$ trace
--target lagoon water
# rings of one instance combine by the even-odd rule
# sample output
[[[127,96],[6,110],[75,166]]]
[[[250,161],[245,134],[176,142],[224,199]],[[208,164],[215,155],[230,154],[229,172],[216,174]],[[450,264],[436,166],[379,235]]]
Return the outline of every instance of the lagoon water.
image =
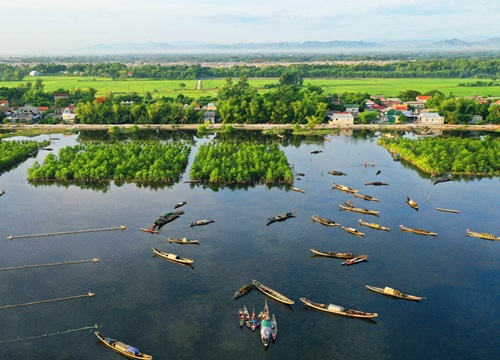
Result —
[[[296,172],[306,174],[293,185],[304,190],[304,195],[281,186],[216,187],[179,183],[162,187],[112,183],[96,188],[65,184],[33,185],[26,181],[26,169],[49,152],[43,151],[0,176],[0,188],[7,191],[0,199],[0,268],[98,258],[99,262],[0,272],[0,306],[78,295],[94,291],[96,297],[0,310],[0,337],[3,359],[119,359],[123,357],[98,344],[92,329],[22,341],[5,342],[97,324],[104,335],[129,343],[158,359],[497,359],[500,355],[498,328],[500,324],[500,243],[466,236],[466,229],[500,235],[499,178],[461,180],[433,185],[431,179],[410,166],[393,160],[388,151],[377,145],[374,137],[332,136],[330,143],[319,138],[285,139],[282,148]],[[239,327],[237,320],[238,307],[262,310],[266,296],[255,290],[237,300],[228,301],[235,291],[255,279],[296,301],[290,308],[267,297],[270,312],[276,315],[279,331],[277,340],[264,350],[257,332]],[[372,321],[349,318],[305,308],[299,297],[380,314]],[[163,227],[159,236],[140,232],[138,227],[149,227],[158,216],[172,210],[175,203],[185,200],[184,215]],[[310,248],[326,251],[369,254],[369,261],[348,267],[340,266],[341,259],[311,257]],[[8,240],[6,236],[114,227],[126,224],[126,230]],[[367,290],[364,285],[393,288],[427,298],[419,302],[393,299]],[[314,213],[365,232],[364,239],[311,221]],[[153,256],[151,247],[194,259],[194,270]],[[377,198],[381,202],[368,202],[331,188],[335,181]],[[380,217],[341,211],[337,205],[348,200],[361,207],[380,210]],[[193,145],[189,164],[182,180],[187,180],[198,145],[213,140],[213,136],[202,138],[187,134]],[[77,136],[67,136],[53,135],[52,151],[77,142]],[[399,225],[438,232],[437,238],[399,232]],[[296,217],[266,226],[266,218],[296,209]],[[201,245],[168,244],[167,236],[199,239]],[[391,232],[379,231],[357,225],[359,219],[391,227]],[[189,228],[189,223],[202,219],[215,219],[211,225]],[[409,195],[421,205],[418,213],[404,202]],[[367,181],[386,181],[390,186],[364,186]],[[459,214],[436,211],[436,207],[461,210]],[[342,170],[347,176],[328,176],[327,171]]]

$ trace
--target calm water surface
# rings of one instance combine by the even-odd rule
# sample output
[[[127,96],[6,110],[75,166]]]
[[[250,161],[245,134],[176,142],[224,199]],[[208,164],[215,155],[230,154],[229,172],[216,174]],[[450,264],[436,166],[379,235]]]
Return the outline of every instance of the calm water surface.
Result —
[[[96,292],[93,298],[1,310],[0,341],[22,338],[98,324],[102,333],[139,347],[156,359],[372,359],[493,359],[499,356],[500,243],[465,236],[466,229],[499,235],[499,179],[462,180],[435,185],[413,168],[394,160],[375,140],[336,135],[331,142],[308,139],[290,141],[282,147],[295,171],[306,174],[293,184],[306,192],[302,194],[279,187],[258,186],[242,188],[195,186],[181,182],[160,189],[133,184],[107,185],[97,190],[73,185],[29,185],[25,170],[35,162],[34,157],[0,176],[0,188],[7,191],[0,199],[0,267],[100,258],[100,262],[0,272],[0,306]],[[92,329],[68,334],[2,344],[2,359],[121,359],[119,355],[97,344]],[[254,278],[296,301],[291,308],[267,298],[271,313],[276,315],[279,331],[277,341],[264,350],[257,332],[238,328],[237,308],[263,310],[265,296],[255,290],[238,300],[227,301],[235,291]],[[303,307],[299,297],[380,314],[372,321],[346,318]],[[160,215],[172,210],[175,203],[186,199],[185,214],[162,229],[160,236],[139,232],[138,227],[148,227]],[[310,248],[327,251],[369,254],[369,261],[350,267],[340,266],[341,259],[311,258]],[[6,236],[113,227],[126,224],[127,230],[8,240]],[[389,286],[407,293],[428,297],[420,302],[397,300],[366,290],[366,284],[380,287]],[[151,246],[196,260],[192,269],[153,257]],[[366,233],[363,239],[339,229],[325,227],[310,220],[315,213]],[[381,202],[368,202],[331,188],[332,181],[360,190],[364,194],[379,198]],[[380,210],[380,217],[341,211],[337,205],[348,200],[361,207]],[[399,232],[399,224],[438,232],[438,238]],[[296,209],[296,218],[266,226],[266,218]],[[62,147],[76,144],[77,136],[58,136],[51,146],[55,152]],[[168,244],[167,236],[200,239],[201,245]],[[391,227],[390,233],[357,225],[359,219]],[[189,161],[191,165],[199,145],[213,139],[209,137],[196,139]],[[189,223],[202,219],[215,219],[211,225],[189,228]],[[421,205],[418,213],[404,202],[408,194]],[[367,181],[386,181],[390,186],[364,186]],[[437,207],[461,210],[459,214],[435,211]],[[337,178],[326,173],[334,169],[348,174]],[[41,161],[48,151],[41,151],[35,159]],[[188,179],[189,164],[183,179]],[[376,164],[365,168],[364,162]]]

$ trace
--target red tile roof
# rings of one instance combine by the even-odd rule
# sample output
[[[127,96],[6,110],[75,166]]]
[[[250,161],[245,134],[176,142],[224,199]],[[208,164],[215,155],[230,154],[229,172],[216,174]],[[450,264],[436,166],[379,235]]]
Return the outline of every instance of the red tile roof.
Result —
[[[426,101],[431,98],[431,96],[427,96],[419,95],[421,96],[417,96],[416,99],[418,101]]]

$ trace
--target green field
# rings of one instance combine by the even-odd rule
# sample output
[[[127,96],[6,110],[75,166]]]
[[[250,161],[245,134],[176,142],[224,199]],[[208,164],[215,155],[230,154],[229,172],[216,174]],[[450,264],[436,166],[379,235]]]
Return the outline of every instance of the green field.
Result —
[[[149,91],[155,96],[164,96],[175,97],[181,93],[188,97],[198,98],[204,96],[216,96],[218,87],[224,83],[226,79],[207,79],[202,81],[202,90],[196,90],[198,80],[165,80],[133,79],[113,80],[109,78],[65,76],[41,76],[46,92],[50,92],[59,89],[87,88],[91,87],[98,90],[97,96],[101,96],[111,92],[120,93],[134,92],[144,94]],[[382,94],[388,97],[396,97],[401,92],[407,90],[416,90],[424,93],[433,90],[439,90],[447,96],[451,93],[456,96],[469,96],[476,95],[500,97],[500,86],[482,87],[458,87],[459,83],[475,82],[475,79],[425,79],[421,78],[413,79],[396,79],[376,78],[354,79],[313,79],[305,78],[304,85],[311,84],[321,86],[327,94],[341,94],[345,92],[357,92],[373,94]],[[279,79],[265,79],[249,79],[249,84],[262,92],[270,91],[264,88],[265,84],[277,83]],[[0,82],[0,87],[17,87],[21,82]],[[26,77],[24,81],[34,81],[38,78]],[[186,84],[185,88],[181,90],[180,83]]]

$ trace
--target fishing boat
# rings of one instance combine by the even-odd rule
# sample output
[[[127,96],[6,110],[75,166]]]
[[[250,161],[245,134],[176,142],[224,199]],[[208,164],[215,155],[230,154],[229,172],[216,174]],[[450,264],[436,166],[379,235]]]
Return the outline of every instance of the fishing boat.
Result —
[[[252,331],[255,331],[257,327],[257,316],[255,312],[255,311],[254,307],[252,310],[251,323],[251,327]]]
[[[302,297],[300,300],[307,306],[323,311],[327,312],[346,316],[350,317],[367,318],[373,318],[379,315],[376,313],[371,313],[345,308],[341,306],[332,304],[325,304],[317,303]]]
[[[407,204],[414,209],[418,211],[419,209],[419,207],[417,203],[409,197],[407,195],[406,202]]]
[[[436,208],[436,210],[446,212],[455,213],[459,213],[459,210],[448,209],[444,208],[438,208],[440,207]]]
[[[369,185],[378,186],[387,186],[390,184],[383,182],[367,182],[366,181],[365,186]]]
[[[355,193],[359,191],[360,190],[355,190],[348,187],[344,185],[333,183],[332,184],[335,189],[337,189],[346,192],[351,193]]]
[[[435,185],[439,183],[451,181],[453,181],[453,179],[451,177],[447,176],[448,177],[443,177],[436,179],[433,183],[433,185]]]
[[[374,223],[371,223],[365,222],[360,219],[359,222],[360,225],[369,227],[375,229],[379,230],[390,231],[390,228]]]
[[[153,234],[159,234],[160,232],[159,230],[152,228],[139,228],[139,230],[145,232]]]
[[[348,175],[340,171],[329,171],[328,174],[335,176],[346,176]]]
[[[180,210],[176,211],[167,213],[161,216],[154,222],[153,227],[155,229],[160,229],[166,224],[178,218],[183,214],[184,214],[184,211]]]
[[[186,238],[181,238],[175,239],[171,237],[170,237],[166,240],[170,243],[188,244],[199,244],[199,240],[189,240]]]
[[[238,314],[238,321],[240,328],[242,328],[244,324],[245,319],[244,318],[243,310],[240,308],[239,307]]]
[[[350,259],[346,259],[343,263],[342,261],[341,265],[345,265],[348,266],[352,265],[365,261],[367,261],[367,256],[359,256],[361,257],[357,257]]]
[[[255,280],[253,280],[253,283],[257,289],[266,295],[280,302],[290,305],[294,304],[294,301],[291,300],[285,296],[270,288],[266,286]]]
[[[322,150],[315,150],[310,152],[312,154],[317,154],[322,153]]]
[[[260,312],[258,316],[254,313],[252,314],[256,316],[252,316],[252,330],[255,326],[255,329],[259,328],[259,327],[261,324],[261,320],[262,312]]]
[[[490,240],[500,240],[500,237],[498,237],[492,234],[481,232],[483,233],[478,232],[474,232],[467,229],[466,232],[467,232],[467,236],[471,236],[476,237],[483,239]]]
[[[174,209],[178,208],[185,205],[186,203],[187,205],[187,201],[184,201],[180,202],[176,204],[175,203]]]
[[[245,321],[244,322],[247,328],[251,329],[251,320],[250,315],[245,305],[243,308],[243,312]]]
[[[295,217],[294,215],[296,211],[294,209],[294,211],[286,213],[284,212],[276,216],[271,218],[267,218],[268,222],[267,225],[270,225],[271,223],[283,221],[289,218]]]
[[[250,283],[243,286],[237,291],[235,293],[233,296],[234,299],[238,299],[238,298],[243,296],[247,294],[254,288],[254,284],[252,283]]]
[[[331,220],[329,220],[325,218],[323,218],[318,215],[313,215],[312,217],[312,221],[315,222],[317,222],[323,225],[333,227],[339,227],[339,224]]]
[[[194,260],[184,258],[174,254],[161,251],[153,247],[152,249],[155,255],[171,261],[180,263],[185,264],[190,264],[194,262]]]
[[[328,137],[323,138],[328,142],[331,142],[331,139]]]
[[[350,253],[344,253],[328,252],[324,252],[314,249],[310,249],[313,255],[320,256],[336,258],[349,259],[355,258],[358,257],[368,257],[367,255],[363,255]]]
[[[415,228],[409,228],[402,225],[400,225],[401,231],[410,232],[421,235],[430,236],[437,236],[437,233],[426,230]]]
[[[190,226],[191,228],[195,226],[201,226],[209,224],[214,222],[214,220],[198,220],[198,221],[191,223]]]
[[[117,340],[110,338],[104,337],[100,332],[96,331],[94,332],[97,337],[105,346],[122,355],[126,357],[132,359],[149,360],[154,358],[150,355],[142,353],[138,348],[131,346]]]
[[[271,323],[268,317],[267,319],[262,320],[261,325],[261,331],[260,329],[261,335],[261,340],[264,346],[267,347],[271,341],[272,335]]]
[[[342,230],[343,229],[349,233],[357,236],[364,237],[365,234],[354,228],[342,226]]]
[[[363,195],[356,193],[353,195],[358,198],[361,198],[368,201],[374,201],[379,202],[379,199],[368,195]]]
[[[366,214],[378,216],[378,215],[380,212],[381,211],[370,210],[356,207],[352,207],[344,204],[339,204],[340,209],[350,211]]]
[[[389,296],[410,300],[417,301],[424,299],[424,297],[420,297],[403,293],[397,290],[393,289],[389,287],[382,288],[366,285],[366,286],[369,290]]]
[[[301,189],[295,187],[291,187],[290,189],[297,192],[304,193],[305,193],[305,191]]]
[[[275,341],[277,337],[278,332],[277,323],[274,313],[271,318],[271,329],[272,337],[273,341]]]

